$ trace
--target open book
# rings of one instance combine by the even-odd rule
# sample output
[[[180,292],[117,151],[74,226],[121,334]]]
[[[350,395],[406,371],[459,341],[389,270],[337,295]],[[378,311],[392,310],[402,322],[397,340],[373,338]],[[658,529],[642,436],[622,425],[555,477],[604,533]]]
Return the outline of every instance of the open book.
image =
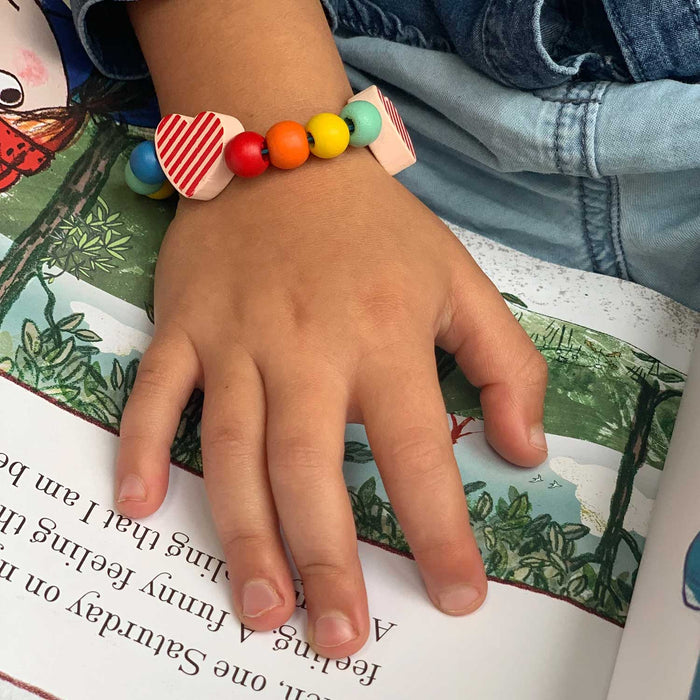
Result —
[[[477,398],[447,355],[437,358],[448,417],[475,531],[491,581],[485,606],[467,618],[446,617],[431,606],[383,488],[362,426],[347,427],[345,474],[357,524],[373,622],[370,641],[357,656],[336,662],[315,656],[305,641],[304,592],[299,580],[296,615],[276,632],[258,633],[242,627],[232,613],[223,556],[210,520],[198,463],[196,404],[189,408],[173,451],[181,466],[172,466],[171,489],[161,511],[141,523],[117,515],[111,498],[116,421],[151,326],[145,312],[94,286],[63,275],[52,284],[49,312],[45,287],[35,279],[4,319],[0,335],[4,373],[0,380],[0,698],[115,698],[267,697],[288,700],[403,698],[688,698],[700,647],[698,548],[700,471],[694,467],[700,439],[695,421],[700,409],[700,356],[686,384],[699,315],[634,284],[542,263],[464,231],[456,231],[503,292],[513,310],[551,365],[546,417],[550,456],[543,466],[527,471],[504,463],[485,443]],[[669,441],[684,386],[686,391],[669,452]]]
[[[61,0],[0,4],[7,51],[0,51],[3,98],[0,123],[0,699],[253,698],[288,700],[520,698],[545,700],[690,698],[700,647],[700,471],[694,465],[700,446],[700,356],[690,360],[700,316],[656,294],[626,282],[544,264],[463,231],[456,231],[504,295],[514,313],[550,364],[545,422],[551,456],[535,470],[517,469],[498,458],[485,442],[477,392],[467,384],[450,356],[437,354],[438,369],[452,437],[475,532],[491,582],[485,606],[467,618],[446,617],[430,605],[378,473],[362,426],[348,426],[344,473],[356,520],[372,618],[371,640],[356,657],[333,661],[315,656],[305,641],[305,598],[298,580],[296,615],[275,632],[254,633],[232,615],[226,569],[204,497],[198,435],[200,404],[196,397],[186,409],[174,446],[171,485],[165,505],[152,517],[136,523],[115,513],[112,497],[112,470],[120,416],[151,333],[153,268],[161,239],[174,205],[137,196],[124,185],[123,170],[129,150],[145,135],[154,96],[143,84],[117,84],[95,75],[75,36],[68,9]],[[20,76],[2,62],[7,55],[32,58]]]

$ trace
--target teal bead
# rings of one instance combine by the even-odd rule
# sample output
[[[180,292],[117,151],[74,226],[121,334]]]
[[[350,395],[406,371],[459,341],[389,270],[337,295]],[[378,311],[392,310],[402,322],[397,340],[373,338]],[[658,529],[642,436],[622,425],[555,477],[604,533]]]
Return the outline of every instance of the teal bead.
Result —
[[[165,176],[157,157],[153,141],[144,141],[135,147],[131,153],[129,160],[130,166],[134,175],[140,180],[145,183],[150,184],[163,183]]]
[[[129,188],[136,193],[142,195],[149,195],[158,191],[162,187],[164,180],[162,180],[158,183],[147,183],[137,178],[133,171],[129,162],[126,163],[125,170],[125,181]]]
[[[340,117],[351,122],[354,128],[351,133],[350,140],[350,145],[356,147],[363,147],[369,145],[377,139],[382,129],[382,118],[377,108],[369,102],[362,100],[356,100],[347,104],[340,113]]]

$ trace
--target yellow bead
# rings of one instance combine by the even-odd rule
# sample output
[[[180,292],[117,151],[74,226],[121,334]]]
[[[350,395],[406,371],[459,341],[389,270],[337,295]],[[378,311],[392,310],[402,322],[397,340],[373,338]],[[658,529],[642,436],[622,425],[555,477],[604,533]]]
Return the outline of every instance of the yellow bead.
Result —
[[[312,117],[306,125],[306,131],[313,137],[313,142],[310,146],[310,150],[315,156],[326,159],[333,158],[341,154],[347,149],[350,139],[350,132],[347,124],[340,116],[330,113],[321,113]]]
[[[167,199],[175,193],[175,189],[167,179],[157,191],[147,195],[150,199],[159,200]]]

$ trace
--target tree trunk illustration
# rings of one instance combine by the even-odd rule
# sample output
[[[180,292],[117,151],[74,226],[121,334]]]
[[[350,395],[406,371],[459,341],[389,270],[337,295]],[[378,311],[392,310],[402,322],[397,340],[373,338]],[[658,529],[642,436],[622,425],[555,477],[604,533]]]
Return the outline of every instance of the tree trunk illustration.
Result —
[[[611,586],[613,578],[613,569],[621,539],[626,541],[638,561],[641,556],[635,542],[624,528],[624,522],[633,491],[635,477],[646,460],[649,438],[656,409],[666,399],[680,396],[681,392],[671,389],[662,391],[657,381],[651,383],[646,379],[640,377],[641,387],[630,432],[620,464],[615,489],[611,498],[610,517],[593,559],[601,564],[595,590],[595,598],[600,604],[604,604],[607,595],[614,595]]]
[[[0,325],[28,283],[41,267],[41,259],[45,256],[50,245],[50,235],[61,222],[71,214],[79,216],[91,210],[107,179],[111,168],[130,140],[126,127],[104,117],[97,122],[97,131],[87,151],[74,162],[62,183],[32,224],[15,240],[0,264]]]

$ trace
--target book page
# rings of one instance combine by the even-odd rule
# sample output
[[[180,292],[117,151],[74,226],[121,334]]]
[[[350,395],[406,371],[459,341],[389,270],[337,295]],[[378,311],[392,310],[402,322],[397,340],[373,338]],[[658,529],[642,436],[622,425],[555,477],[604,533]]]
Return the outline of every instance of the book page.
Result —
[[[609,700],[625,700],[631,697],[641,700],[663,698],[683,700],[700,698],[700,473],[698,466],[700,450],[700,347],[694,353],[692,369],[683,398],[657,501],[628,619],[611,686]]]
[[[365,543],[359,543],[369,596],[372,629],[370,641],[355,657],[333,662],[314,655],[306,642],[303,588],[297,581],[297,611],[291,620],[274,632],[254,633],[240,625],[231,610],[225,563],[210,520],[201,477],[173,466],[168,497],[158,514],[136,523],[113,512],[111,464],[115,456],[116,438],[108,432],[62,410],[5,379],[0,379],[0,679],[0,698],[25,698],[27,693],[78,700],[134,698],[276,698],[280,700],[423,698],[604,698],[621,628],[566,602],[504,584],[492,583],[485,606],[467,618],[452,618],[437,611],[427,599],[413,561]]]
[[[367,647],[346,665],[315,658],[304,641],[303,589],[298,581],[300,608],[293,619],[276,633],[261,634],[242,629],[232,614],[222,555],[211,526],[200,477],[173,466],[171,490],[163,510],[145,521],[134,524],[114,514],[112,499],[113,426],[62,392],[50,392],[25,367],[50,365],[32,343],[48,336],[31,319],[33,296],[26,296],[18,335],[9,332],[16,349],[8,378],[0,383],[0,452],[8,457],[0,472],[0,567],[0,621],[15,633],[0,640],[0,688],[5,694],[35,692],[61,697],[94,697],[94,687],[103,687],[105,674],[116,674],[104,692],[145,697],[143,678],[149,677],[148,693],[187,697],[195,691],[228,698],[232,690],[283,698],[425,697],[429,693],[458,698],[471,691],[484,698],[602,698],[606,695],[631,593],[630,570],[636,571],[636,558],[622,548],[607,583],[617,597],[597,596],[601,565],[595,558],[610,522],[610,508],[629,426],[611,424],[608,402],[586,415],[592,399],[577,395],[576,372],[584,372],[591,387],[587,396],[612,383],[617,410],[627,409],[633,418],[636,397],[621,395],[641,379],[625,369],[641,365],[681,387],[698,321],[696,315],[654,294],[645,302],[635,286],[543,264],[536,283],[513,286],[532,266],[533,260],[463,231],[457,232],[508,295],[509,303],[555,369],[553,400],[574,413],[547,417],[550,460],[532,471],[506,465],[486,444],[476,401],[456,370],[448,367],[442,381],[453,441],[477,535],[491,580],[488,600],[482,609],[465,620],[442,616],[428,602],[387,497],[361,425],[347,427],[345,474],[357,524],[373,619],[373,635]],[[83,332],[82,344],[98,346],[109,398],[117,405],[124,400],[127,369],[148,340],[149,325],[143,312],[94,287],[64,276],[54,283],[59,324]],[[631,548],[643,548],[673,416],[672,410],[660,424],[654,416],[647,457],[634,476],[632,503],[623,517]],[[594,305],[612,299],[608,313],[588,318],[589,327],[542,313],[550,305],[565,319],[587,318],[593,294]],[[588,285],[588,296],[575,300],[580,274]],[[665,342],[654,350],[663,362],[638,349],[652,347],[662,335]],[[58,642],[71,653],[58,657],[49,650]],[[197,444],[184,429],[184,449]],[[132,680],[124,679],[123,667],[133,668]],[[539,284],[550,291],[540,297]]]

